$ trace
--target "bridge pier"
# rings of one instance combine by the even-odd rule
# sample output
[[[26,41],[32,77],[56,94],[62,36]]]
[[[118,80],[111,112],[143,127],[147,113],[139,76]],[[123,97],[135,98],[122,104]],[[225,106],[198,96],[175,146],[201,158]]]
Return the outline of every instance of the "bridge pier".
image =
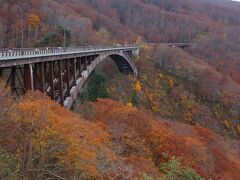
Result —
[[[87,57],[84,57],[83,59],[84,65],[83,70],[87,70]]]
[[[50,85],[50,96],[53,101],[55,99],[54,84],[54,63],[55,62],[51,61],[49,63],[49,71],[50,81],[49,79],[50,83],[49,81]]]
[[[38,74],[38,64],[36,63],[37,64],[33,64],[33,80],[34,78],[33,84],[34,90],[37,90],[37,83],[39,79]]]
[[[94,61],[96,57],[97,56],[93,56],[92,59],[92,61]]]
[[[128,56],[132,59],[133,58],[133,54],[132,51],[128,51],[126,52]]]
[[[32,90],[34,90],[33,77],[33,69],[32,64],[25,64],[24,67],[24,87],[25,91]]]
[[[39,69],[39,73],[40,87],[40,91],[43,93],[45,93],[45,73],[44,69],[45,65],[44,62],[40,62],[38,65]]]
[[[86,56],[87,61],[87,65],[90,65],[91,63],[91,56],[87,57]]]
[[[77,57],[78,66],[78,70],[79,74],[78,77],[82,77],[82,59],[80,56],[78,59]]]
[[[2,78],[3,74],[3,70],[4,69],[0,68],[0,78]]]
[[[72,72],[73,82],[73,86],[77,85],[76,84],[76,58],[73,58],[72,61]]]
[[[10,74],[11,78],[11,91],[13,95],[16,90],[16,66],[13,67],[11,67],[11,76]]]
[[[67,92],[66,96],[69,97],[70,95],[70,78],[69,67],[69,63],[68,59],[66,60],[65,61],[65,68],[66,72],[65,79],[67,87],[67,91],[66,94]]]
[[[63,106],[64,99],[63,92],[63,85],[62,70],[62,60],[58,61],[57,60],[58,68],[58,87],[60,100],[60,104]]]

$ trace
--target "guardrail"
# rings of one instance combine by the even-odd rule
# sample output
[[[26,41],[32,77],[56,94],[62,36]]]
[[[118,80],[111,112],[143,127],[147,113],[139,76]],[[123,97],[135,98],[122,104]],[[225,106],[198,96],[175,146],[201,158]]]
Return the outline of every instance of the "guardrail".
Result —
[[[118,45],[102,45],[100,46],[91,46],[73,47],[66,47],[68,48],[60,47],[53,47],[35,48],[26,48],[16,49],[18,48],[12,49],[0,49],[0,58],[13,57],[26,56],[37,55],[41,55],[54,54],[70,52],[85,51],[101,49],[116,48],[126,48],[136,46],[134,45],[124,45],[126,46]]]

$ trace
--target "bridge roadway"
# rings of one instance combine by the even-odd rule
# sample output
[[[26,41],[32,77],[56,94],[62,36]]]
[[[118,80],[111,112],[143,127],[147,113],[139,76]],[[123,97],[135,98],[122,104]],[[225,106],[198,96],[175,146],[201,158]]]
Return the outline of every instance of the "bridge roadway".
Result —
[[[66,56],[73,57],[80,54],[82,55],[95,54],[112,51],[128,51],[136,50],[137,46],[93,46],[95,47],[89,46],[84,46],[86,47],[62,48],[64,47],[44,48],[33,48],[11,49],[0,49],[0,68],[15,65],[19,65],[31,62],[32,59],[34,63],[40,61],[40,62],[49,60],[47,58],[51,58],[51,60],[58,59],[60,55],[62,57]]]
[[[171,47],[175,47],[184,49],[187,48],[192,48],[196,47],[197,44],[195,43],[160,43],[158,44],[163,45]],[[148,43],[148,45],[153,46],[157,45],[157,43]]]
[[[67,108],[71,108],[86,80],[100,62],[111,59],[116,63],[121,73],[131,73],[137,76],[137,70],[132,60],[133,57],[138,55],[139,51],[138,46],[132,45],[130,46],[94,46],[67,48],[60,47],[54,48],[37,48],[15,49],[0,49],[0,77],[6,78],[6,85],[10,85],[13,94],[16,95],[24,94],[27,90],[38,90],[50,96],[51,98]]]

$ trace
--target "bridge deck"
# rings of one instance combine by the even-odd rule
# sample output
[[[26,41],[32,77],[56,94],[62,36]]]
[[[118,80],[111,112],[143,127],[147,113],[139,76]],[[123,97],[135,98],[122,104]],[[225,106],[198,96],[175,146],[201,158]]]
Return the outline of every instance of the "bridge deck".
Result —
[[[100,47],[87,47],[65,48],[61,48],[63,47],[57,48],[41,48],[21,49],[0,49],[0,61],[3,60],[13,60],[27,58],[43,57],[50,56],[63,55],[74,54],[89,53],[118,50],[132,50],[138,48],[135,46],[104,46]]]
[[[136,46],[103,46],[99,47],[93,47],[61,48],[43,48],[21,49],[8,49],[10,50],[4,49],[0,49],[0,68],[3,67],[7,67],[15,65],[21,65],[31,63],[43,62],[51,60],[57,60],[65,58],[65,59],[70,58],[74,58],[75,56],[94,55],[106,52],[113,51],[127,51],[136,50],[139,48]]]

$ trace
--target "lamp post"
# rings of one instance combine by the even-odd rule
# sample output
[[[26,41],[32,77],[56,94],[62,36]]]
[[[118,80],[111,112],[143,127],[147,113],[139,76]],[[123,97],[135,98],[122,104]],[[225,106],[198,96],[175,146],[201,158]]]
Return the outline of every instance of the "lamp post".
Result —
[[[24,42],[24,16],[23,11],[21,7],[22,6],[16,5],[16,8],[17,6],[20,11],[22,16],[22,31],[21,44],[21,48],[23,48]]]
[[[65,23],[64,26],[64,50],[66,46],[66,36],[65,27]]]
[[[63,46],[65,50],[66,44],[66,31],[65,27],[66,29],[66,24],[65,17],[66,19],[66,14],[64,14],[63,17],[63,22],[62,20],[63,23],[62,24],[63,28],[62,26],[63,30]]]

